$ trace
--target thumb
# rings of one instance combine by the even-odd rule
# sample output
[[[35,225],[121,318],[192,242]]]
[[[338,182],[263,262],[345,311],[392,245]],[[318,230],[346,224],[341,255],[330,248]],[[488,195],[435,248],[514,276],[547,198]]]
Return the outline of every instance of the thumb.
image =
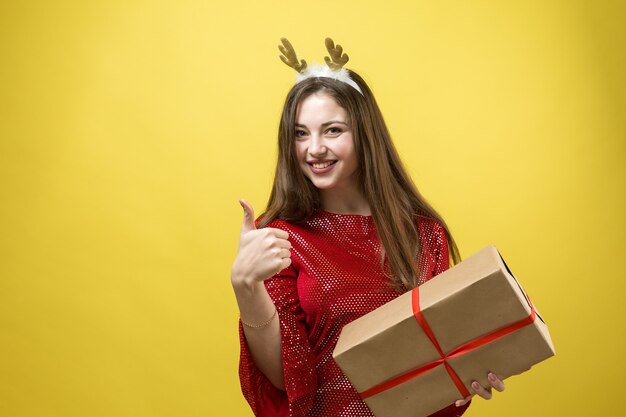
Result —
[[[254,210],[250,204],[246,200],[240,199],[239,202],[242,207],[244,211],[243,223],[241,231],[244,233],[256,229],[255,223]]]

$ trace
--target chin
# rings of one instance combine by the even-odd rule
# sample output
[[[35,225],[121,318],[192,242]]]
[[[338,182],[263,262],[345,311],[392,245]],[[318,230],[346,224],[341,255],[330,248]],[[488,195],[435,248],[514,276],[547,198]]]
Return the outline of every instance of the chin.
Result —
[[[325,190],[333,188],[333,185],[331,184],[315,182],[316,181],[311,181],[314,186],[318,189],[321,190]]]

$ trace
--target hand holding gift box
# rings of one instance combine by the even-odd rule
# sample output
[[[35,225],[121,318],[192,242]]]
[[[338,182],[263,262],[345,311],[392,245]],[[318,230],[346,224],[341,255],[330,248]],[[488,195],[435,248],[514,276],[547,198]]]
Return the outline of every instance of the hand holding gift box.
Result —
[[[498,376],[491,372],[490,372],[487,379],[491,385],[489,388],[485,388],[476,381],[472,382],[471,386],[475,393],[485,399],[491,399],[492,395],[492,388],[500,392],[504,391],[505,385],[503,381],[498,378]],[[466,404],[470,401],[474,394],[472,394],[462,399],[455,402],[456,407],[460,407]]]
[[[491,386],[487,378],[488,373],[492,372],[502,379],[526,371],[534,364],[554,355],[554,350],[547,327],[495,248],[491,245],[424,284],[345,326],[333,354],[335,360],[377,417],[408,416],[426,416],[471,394],[473,378],[483,387]]]

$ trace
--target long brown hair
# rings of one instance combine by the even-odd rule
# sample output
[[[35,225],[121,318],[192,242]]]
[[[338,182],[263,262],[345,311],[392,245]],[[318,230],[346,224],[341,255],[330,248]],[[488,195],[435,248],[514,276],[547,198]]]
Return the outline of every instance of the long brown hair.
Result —
[[[261,217],[259,227],[263,227],[277,218],[296,223],[304,222],[320,205],[319,191],[303,173],[297,160],[295,150],[296,114],[299,104],[307,97],[317,92],[326,93],[346,110],[353,134],[359,167],[358,175],[362,193],[369,205],[383,248],[383,267],[389,274],[393,285],[397,288],[412,289],[420,283],[421,265],[416,265],[416,259],[421,259],[422,246],[416,223],[416,216],[423,216],[434,219],[442,225],[447,236],[449,253],[455,265],[460,261],[460,255],[456,244],[445,222],[419,192],[404,167],[394,146],[380,110],[370,89],[359,75],[349,70],[350,77],[359,85],[363,94],[344,82],[328,78],[310,78],[295,84],[286,97],[278,132],[278,158],[273,186],[265,212]]]

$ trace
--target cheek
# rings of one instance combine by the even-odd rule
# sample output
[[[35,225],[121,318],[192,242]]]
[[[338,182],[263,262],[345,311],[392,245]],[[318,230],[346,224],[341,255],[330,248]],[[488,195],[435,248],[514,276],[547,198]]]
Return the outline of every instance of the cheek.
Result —
[[[296,143],[295,148],[296,161],[302,172],[306,175],[307,175],[307,171],[305,166],[306,154],[306,148],[300,144]]]
[[[297,160],[301,163],[304,158],[306,153],[306,149],[302,143],[296,142],[295,147],[295,151]]]
[[[356,150],[353,143],[351,137],[350,140],[343,142],[341,148],[338,150],[343,158],[345,160],[352,164],[356,164],[358,159],[356,154]]]

